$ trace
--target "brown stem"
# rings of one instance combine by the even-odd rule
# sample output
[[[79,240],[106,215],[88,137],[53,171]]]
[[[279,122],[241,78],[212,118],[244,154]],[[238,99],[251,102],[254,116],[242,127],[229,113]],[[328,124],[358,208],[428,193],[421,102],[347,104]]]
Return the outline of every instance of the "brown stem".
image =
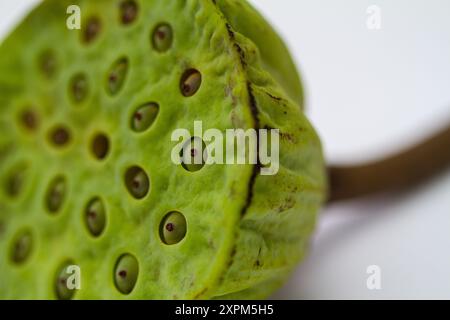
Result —
[[[329,203],[361,197],[415,186],[434,176],[445,169],[450,166],[450,126],[435,135],[412,148],[387,158],[370,163],[353,166],[329,166],[328,171],[330,184],[329,197],[328,201]]]

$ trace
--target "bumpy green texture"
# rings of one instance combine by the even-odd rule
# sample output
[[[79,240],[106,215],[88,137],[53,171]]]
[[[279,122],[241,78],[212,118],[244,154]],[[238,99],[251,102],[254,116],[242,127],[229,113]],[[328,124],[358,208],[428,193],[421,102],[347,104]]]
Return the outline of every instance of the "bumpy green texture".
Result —
[[[303,113],[301,85],[288,51],[271,27],[246,2],[239,0],[47,0],[38,6],[0,46],[0,298],[41,299],[161,299],[266,298],[281,284],[306,251],[317,213],[324,199],[326,181],[319,139]],[[275,176],[262,176],[258,165],[205,165],[193,170],[171,162],[171,133],[178,128],[193,130],[195,120],[203,121],[203,129],[274,128],[280,129],[280,170]],[[81,272],[81,289],[69,292],[61,286],[67,276],[61,273],[71,264],[79,265]],[[81,6],[82,30],[68,30],[66,8],[73,4]],[[131,261],[119,261],[124,257],[132,257]]]

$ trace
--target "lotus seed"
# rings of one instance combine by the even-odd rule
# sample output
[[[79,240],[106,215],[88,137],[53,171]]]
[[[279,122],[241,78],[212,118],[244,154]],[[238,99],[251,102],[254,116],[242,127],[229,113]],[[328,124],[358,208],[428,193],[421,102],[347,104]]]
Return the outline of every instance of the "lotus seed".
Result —
[[[68,300],[72,299],[75,293],[75,289],[69,289],[68,283],[68,279],[70,275],[67,271],[68,266],[74,264],[72,263],[68,263],[61,268],[57,275],[55,283],[55,290],[57,298],[61,300]]]
[[[135,1],[132,0],[122,1],[120,8],[121,10],[121,20],[123,24],[128,25],[126,24],[130,24],[136,19],[138,12],[138,7]]]
[[[50,140],[55,146],[60,147],[64,146],[69,143],[70,139],[70,134],[68,130],[66,128],[58,126],[51,131],[50,136]]]
[[[11,252],[11,259],[14,263],[19,264],[21,264],[25,262],[29,256],[31,252],[32,246],[32,237],[31,232],[27,230],[22,232],[18,235],[13,243],[12,249]]]
[[[93,139],[91,148],[94,155],[97,159],[101,160],[105,158],[108,154],[109,150],[109,141],[107,136],[103,134],[97,134]]]
[[[47,208],[51,213],[55,213],[59,211],[63,203],[65,198],[66,188],[66,180],[61,176],[54,179],[51,183],[49,188],[47,192],[46,200],[46,204]]]
[[[155,103],[149,103],[142,106],[134,113],[132,121],[132,126],[133,130],[137,132],[141,132],[145,131],[152,125],[156,118],[159,112],[159,105]]]
[[[181,91],[184,97],[190,97],[194,95],[199,89],[201,85],[202,79],[202,77],[199,71],[194,69],[188,69],[183,75],[181,79],[180,86]]]
[[[20,193],[22,189],[25,173],[24,168],[20,168],[11,174],[7,181],[7,185],[6,188],[7,194],[11,197],[17,197]]]
[[[106,222],[106,217],[105,208],[103,203],[101,199],[97,198],[91,200],[86,209],[85,216],[87,226],[91,234],[96,237],[100,235],[104,229]]]
[[[177,212],[172,212],[167,214],[161,223],[160,228],[160,233],[161,239],[164,243],[168,245],[172,245],[178,243],[185,237],[187,229],[187,225],[185,217],[181,213]]]
[[[142,199],[148,194],[150,186],[150,182],[148,177],[144,170],[140,168],[135,166],[127,170],[125,177],[126,186],[130,194],[137,199]]]
[[[137,279],[139,271],[139,267],[137,259],[133,255],[129,254],[123,254],[119,259],[116,265],[114,272],[114,276],[115,284],[117,288],[120,292],[124,294],[128,294],[134,289]]]
[[[85,43],[90,43],[94,41],[97,37],[99,33],[101,30],[101,22],[98,18],[94,17],[91,17],[88,21],[85,27],[84,31],[84,35],[83,39]]]
[[[53,77],[55,75],[57,68],[57,62],[55,54],[51,51],[50,50],[43,52],[40,57],[39,66],[40,70],[45,77],[49,79]]]
[[[32,131],[36,130],[38,126],[38,118],[36,113],[29,109],[22,112],[20,118],[22,124],[27,130]]]
[[[109,93],[113,95],[119,92],[123,85],[127,74],[128,68],[128,61],[126,58],[122,58],[115,62],[111,68],[110,69],[107,84],[107,89]]]
[[[83,74],[76,74],[71,80],[70,90],[73,101],[78,104],[79,103],[83,102],[86,98],[88,94],[88,84],[86,76]]]
[[[170,25],[166,23],[162,23],[155,28],[152,34],[152,41],[153,47],[156,51],[160,52],[164,52],[169,50],[171,48],[173,40],[173,34],[172,29]]]
[[[189,141],[188,141],[181,151],[180,154],[182,165],[184,169],[191,172],[195,172],[201,170],[204,166],[207,155],[205,151],[206,149],[206,145],[203,140],[198,137],[194,137]]]

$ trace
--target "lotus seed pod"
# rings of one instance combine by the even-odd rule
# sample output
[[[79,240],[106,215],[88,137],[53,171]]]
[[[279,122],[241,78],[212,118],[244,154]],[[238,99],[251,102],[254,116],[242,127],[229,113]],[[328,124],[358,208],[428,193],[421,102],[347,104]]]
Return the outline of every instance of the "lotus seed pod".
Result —
[[[303,91],[295,66],[283,42],[261,16],[243,0],[47,0],[40,3],[0,45],[0,219],[3,231],[0,237],[0,298],[55,299],[253,299],[266,298],[278,288],[305,254],[318,211],[324,201],[326,190],[325,168],[319,138],[303,112]],[[279,159],[276,174],[264,175],[265,163],[211,164],[218,154],[209,150],[214,141],[205,135],[210,128],[223,135],[229,130],[279,130]],[[62,286],[69,260],[81,269],[81,289],[73,291]],[[69,30],[65,22],[66,8],[77,4],[81,10],[81,30]],[[172,134],[180,129],[187,130],[191,135],[183,141],[171,141]],[[27,238],[16,245],[24,226],[31,236],[31,252],[27,254]],[[246,145],[259,150],[260,134]],[[195,124],[201,122],[202,133],[194,132]]]

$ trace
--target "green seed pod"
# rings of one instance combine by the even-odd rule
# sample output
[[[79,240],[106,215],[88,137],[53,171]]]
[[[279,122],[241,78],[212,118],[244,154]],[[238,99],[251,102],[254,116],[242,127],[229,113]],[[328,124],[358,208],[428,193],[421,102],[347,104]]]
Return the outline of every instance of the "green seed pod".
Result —
[[[129,294],[134,288],[138,277],[139,271],[139,265],[137,259],[133,255],[129,254],[124,254],[119,258],[115,267],[114,274],[114,279],[116,287],[121,293],[125,294]]]
[[[317,214],[326,197],[326,174],[320,140],[303,112],[302,86],[294,64],[284,43],[262,17],[244,0],[163,0],[158,1],[118,0],[47,0],[41,2],[0,45],[0,219],[8,229],[0,239],[0,299],[30,299],[72,298],[74,293],[58,287],[57,280],[64,266],[54,264],[74,259],[81,266],[83,288],[76,292],[76,299],[255,299],[267,297],[278,288],[306,253]],[[263,175],[266,163],[228,164],[209,164],[217,155],[210,148],[216,141],[205,136],[209,129],[225,134],[229,129],[258,130],[279,129],[279,158],[276,175]],[[23,269],[12,261],[13,236],[22,225],[32,226],[33,249]],[[24,160],[27,165],[24,188],[13,198],[6,192],[9,181]],[[81,30],[68,30],[63,18],[68,5],[78,5],[82,10]],[[184,141],[173,142],[171,138],[178,128],[189,132]],[[261,138],[258,134],[255,140],[248,139],[248,147],[257,149]],[[203,124],[202,134],[194,132],[196,120]],[[203,153],[207,144],[206,159]]]
[[[160,233],[161,239],[165,244],[172,245],[178,243],[185,237],[187,229],[187,225],[185,217],[181,213],[177,212],[171,212],[165,216],[161,223],[160,229]]]
[[[102,200],[98,198],[94,198],[96,199],[91,200],[88,205],[85,211],[85,218],[88,229],[91,234],[96,237],[100,235],[103,231],[105,227],[106,223],[106,214],[104,204]]]
[[[169,50],[172,46],[173,40],[173,33],[172,28],[169,24],[165,23],[163,23],[156,26],[152,33],[152,44],[154,49],[159,52],[165,52]]]
[[[153,123],[155,121],[159,111],[159,106],[155,103],[148,103],[138,108],[133,115],[132,120],[132,127],[134,131],[138,132],[142,132],[147,130]]]

